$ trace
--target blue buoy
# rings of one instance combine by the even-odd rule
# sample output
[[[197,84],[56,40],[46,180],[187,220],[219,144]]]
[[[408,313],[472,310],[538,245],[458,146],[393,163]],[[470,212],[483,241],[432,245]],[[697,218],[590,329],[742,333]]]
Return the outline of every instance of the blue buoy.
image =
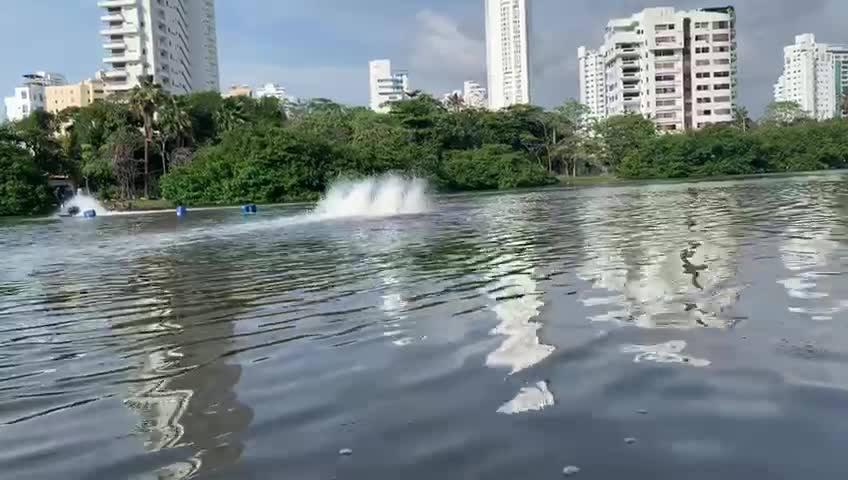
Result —
[[[254,204],[247,204],[242,206],[242,213],[246,215],[256,214],[258,210],[256,205]]]
[[[186,207],[181,205],[176,208],[176,214],[178,217],[182,217],[187,215],[188,211]]]
[[[85,218],[94,218],[97,216],[96,211],[92,209],[93,210],[87,210],[83,212],[84,219]]]

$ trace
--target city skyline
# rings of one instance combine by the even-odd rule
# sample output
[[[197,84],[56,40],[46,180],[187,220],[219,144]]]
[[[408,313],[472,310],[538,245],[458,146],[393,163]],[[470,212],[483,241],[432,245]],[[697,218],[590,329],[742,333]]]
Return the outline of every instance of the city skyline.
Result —
[[[322,96],[353,105],[368,105],[368,81],[367,62],[375,58],[391,58],[397,67],[410,70],[416,87],[435,94],[455,89],[468,79],[485,80],[484,1],[412,0],[401,5],[381,0],[369,0],[369,6],[381,9],[380,19],[369,14],[375,9],[336,0],[317,0],[306,5],[295,1],[250,0],[237,4],[217,1],[221,85],[279,83],[298,97]],[[20,38],[27,33],[23,23],[14,19],[37,17],[43,21],[42,27],[55,34],[29,40],[0,59],[0,89],[6,96],[20,83],[20,75],[29,71],[46,70],[63,72],[72,83],[91,77],[102,64],[102,38],[98,35],[100,11],[95,0],[35,0],[28,2],[6,0],[6,14],[0,21],[0,39],[7,44],[20,44]],[[719,6],[731,2],[674,1],[656,2],[629,0],[612,5],[586,1],[531,0],[531,41],[532,103],[552,107],[566,99],[578,97],[577,46],[601,44],[603,29],[609,19],[627,16],[646,7],[665,5],[681,9]],[[827,42],[844,43],[848,41],[832,19],[848,17],[848,4],[842,1],[818,0],[799,5],[791,1],[742,0],[735,2],[738,18],[740,104],[758,116],[773,96],[772,86],[782,70],[782,48],[792,42],[796,34],[810,32]],[[63,48],[55,49],[55,38],[61,31]],[[303,35],[312,35],[312,42],[302,42]],[[320,26],[307,30],[305,24]]]

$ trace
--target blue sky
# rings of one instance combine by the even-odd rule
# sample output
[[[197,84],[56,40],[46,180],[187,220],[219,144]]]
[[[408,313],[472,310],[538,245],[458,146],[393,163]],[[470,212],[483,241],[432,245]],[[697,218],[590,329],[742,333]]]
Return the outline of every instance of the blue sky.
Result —
[[[460,87],[464,79],[485,80],[483,0],[217,0],[218,34],[222,84],[279,82],[297,97],[324,96],[349,104],[367,104],[367,61],[374,58],[391,58],[398,67],[410,70],[413,87],[440,94]],[[100,13],[94,0],[0,0],[0,46],[0,95],[9,95],[23,73],[35,70],[59,71],[73,82],[90,76],[102,66],[101,40],[97,35]],[[740,101],[758,115],[771,98],[773,85],[781,71],[783,46],[792,42],[795,34],[813,31],[821,42],[848,43],[848,0],[739,0],[735,2],[738,15]],[[577,95],[576,50],[579,45],[597,46],[600,42],[608,18],[628,15],[648,6],[666,5],[682,8],[722,5],[725,1],[666,0],[661,2],[638,0],[530,0],[532,13],[531,55],[534,103],[550,107]]]

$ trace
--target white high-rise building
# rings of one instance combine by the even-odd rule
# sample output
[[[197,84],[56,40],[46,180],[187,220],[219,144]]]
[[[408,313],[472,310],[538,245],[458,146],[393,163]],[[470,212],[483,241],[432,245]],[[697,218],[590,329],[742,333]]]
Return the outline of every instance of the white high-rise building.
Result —
[[[774,101],[788,101],[797,103],[811,117],[822,120],[841,116],[842,96],[848,93],[848,46],[817,43],[814,35],[810,33],[795,36],[795,44],[784,48],[784,70],[774,88]]]
[[[489,109],[498,110],[513,105],[530,103],[529,47],[528,43],[529,33],[529,23],[528,0],[485,0],[487,63]]]
[[[170,93],[183,94],[200,91],[219,91],[219,74],[214,0],[101,0],[96,4],[104,11],[101,19],[103,26],[100,33],[104,38],[105,56],[103,60],[109,67],[104,73],[105,87],[108,92],[126,91],[138,85],[143,79],[148,78]]]
[[[581,103],[589,108],[589,117],[597,119],[606,117],[606,102],[605,61],[605,57],[603,48],[598,51],[590,50],[582,46],[578,48],[579,74],[579,98]]]
[[[410,87],[408,72],[402,71],[396,71],[392,69],[391,60],[374,60],[369,63],[370,83],[370,107],[374,112],[387,113],[390,109],[390,103],[403,100],[407,98]]]
[[[606,116],[623,114],[628,112],[639,113],[655,122],[661,131],[676,131],[701,128],[710,124],[731,123],[734,118],[737,92],[735,11],[732,7],[708,8],[686,11],[677,11],[670,7],[646,9],[630,17],[611,20],[607,25],[604,46],[598,51],[604,55],[604,108]],[[581,85],[597,87],[597,61],[586,51],[580,62],[594,63],[581,70]]]
[[[4,98],[5,114],[6,118],[10,121],[19,121],[27,117],[34,111],[45,110],[45,88],[51,86],[59,86],[67,84],[65,78],[62,74],[41,71],[24,75],[24,80],[21,86],[17,87],[13,96]]]
[[[487,89],[474,81],[465,81],[464,83],[462,95],[466,106],[473,108],[486,108],[487,104]]]

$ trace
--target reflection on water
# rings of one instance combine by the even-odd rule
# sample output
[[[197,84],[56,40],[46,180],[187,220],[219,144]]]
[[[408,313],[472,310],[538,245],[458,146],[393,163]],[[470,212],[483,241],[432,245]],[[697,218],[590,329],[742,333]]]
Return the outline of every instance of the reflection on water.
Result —
[[[621,197],[594,197],[582,204],[581,219],[585,260],[578,272],[581,279],[591,282],[598,292],[583,296],[582,301],[587,307],[606,307],[605,311],[592,316],[592,320],[633,325],[644,328],[730,328],[736,323],[731,311],[743,289],[736,276],[736,258],[739,253],[737,228],[731,223],[716,220],[716,212],[732,212],[739,208],[732,196],[713,195],[706,202],[698,190],[690,190],[683,195],[667,196],[660,192],[639,193],[626,198],[627,204],[623,206]]]
[[[671,341],[663,344],[649,346],[629,345],[622,347],[621,352],[627,354],[637,354],[634,358],[635,363],[645,362],[668,363],[677,363],[689,365],[696,367],[707,367],[712,363],[708,360],[691,357],[682,354],[687,345],[685,341]]]
[[[199,212],[179,221],[170,215],[109,217],[93,222],[17,222],[0,225],[5,264],[0,269],[0,462],[4,478],[355,478],[383,479],[557,477],[565,465],[579,465],[585,478],[671,478],[687,471],[687,478],[841,478],[848,465],[840,450],[848,424],[843,411],[848,397],[848,186],[842,175],[750,181],[448,196],[427,200],[431,208],[402,215],[317,217],[304,208],[267,209],[251,219],[226,211]],[[627,437],[639,438],[638,446],[621,445]]]

